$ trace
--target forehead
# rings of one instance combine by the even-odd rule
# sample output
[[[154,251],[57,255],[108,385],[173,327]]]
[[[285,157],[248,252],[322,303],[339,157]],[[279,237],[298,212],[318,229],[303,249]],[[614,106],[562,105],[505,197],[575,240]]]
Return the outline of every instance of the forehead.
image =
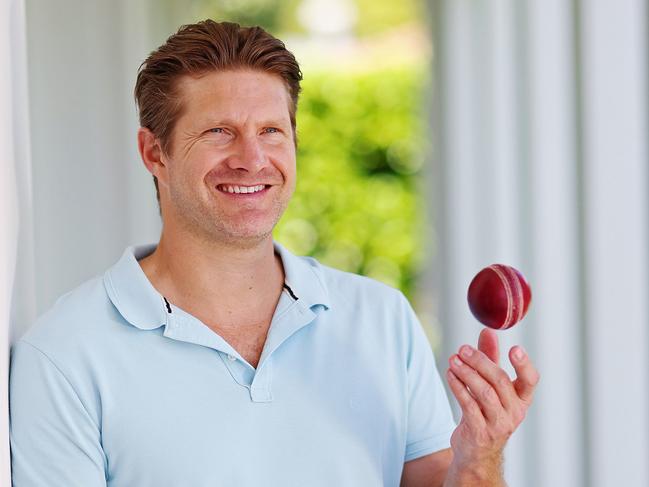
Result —
[[[198,77],[185,75],[179,79],[177,88],[182,107],[181,119],[188,119],[198,123],[212,119],[226,117],[233,120],[256,118],[274,118],[289,119],[290,96],[286,85],[282,78],[276,75],[262,71],[243,69],[241,70],[211,71]]]

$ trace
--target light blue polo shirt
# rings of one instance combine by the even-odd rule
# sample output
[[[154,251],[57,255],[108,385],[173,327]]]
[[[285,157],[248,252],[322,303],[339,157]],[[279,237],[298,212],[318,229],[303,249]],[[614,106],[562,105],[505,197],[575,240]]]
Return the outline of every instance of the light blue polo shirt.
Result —
[[[275,241],[274,246],[284,265],[286,284],[274,314],[258,368],[253,368],[222,338],[197,319],[164,299],[153,287],[136,261],[154,251],[155,245],[129,247],[118,262],[103,275],[89,281],[59,299],[13,348],[10,384],[11,442],[14,487],[175,487],[304,486],[343,487],[398,486],[405,462],[448,447],[455,424],[427,339],[413,311],[402,293],[377,281],[324,266],[312,258],[295,256]]]

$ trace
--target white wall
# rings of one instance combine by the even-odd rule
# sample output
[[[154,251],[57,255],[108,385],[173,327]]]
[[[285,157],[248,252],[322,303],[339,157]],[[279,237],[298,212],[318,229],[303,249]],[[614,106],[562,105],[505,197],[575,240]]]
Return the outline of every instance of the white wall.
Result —
[[[475,342],[480,328],[466,308],[466,287],[477,270],[493,262],[507,262],[521,269],[531,281],[534,297],[529,317],[514,329],[501,333],[503,356],[514,343],[524,344],[542,374],[533,409],[507,449],[506,475],[511,486],[564,487],[649,486],[649,383],[648,282],[649,222],[647,152],[647,2],[637,1],[494,0],[486,3],[467,0],[433,0],[436,48],[434,122],[437,151],[433,178],[436,182],[440,252],[438,269],[440,318],[444,326],[446,355],[466,341]]]
[[[38,313],[49,307],[58,296],[111,265],[129,243],[157,240],[159,228],[153,183],[137,156],[135,133],[138,126],[132,94],[136,72],[141,62],[155,46],[150,39],[150,11],[147,2],[63,0],[59,1],[27,0],[27,26],[29,53],[29,88],[32,125],[35,257],[36,283],[36,305]]]

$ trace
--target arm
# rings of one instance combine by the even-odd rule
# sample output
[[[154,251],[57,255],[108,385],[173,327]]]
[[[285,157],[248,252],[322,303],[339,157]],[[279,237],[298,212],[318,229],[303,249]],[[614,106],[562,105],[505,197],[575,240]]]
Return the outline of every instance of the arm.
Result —
[[[99,427],[90,415],[71,384],[59,369],[43,352],[26,342],[19,342],[13,347],[10,377],[10,437],[13,487],[47,487],[52,486],[83,487],[105,487],[105,457],[101,444]]]
[[[444,481],[453,458],[452,449],[448,448],[443,450],[433,453],[405,463],[400,484],[401,487],[442,487]]]
[[[491,463],[483,463],[477,471],[471,468],[462,469],[453,463],[453,454],[452,449],[446,449],[405,463],[400,487],[441,487],[458,485],[463,486],[479,486],[506,485],[502,481],[502,458],[497,458]]]

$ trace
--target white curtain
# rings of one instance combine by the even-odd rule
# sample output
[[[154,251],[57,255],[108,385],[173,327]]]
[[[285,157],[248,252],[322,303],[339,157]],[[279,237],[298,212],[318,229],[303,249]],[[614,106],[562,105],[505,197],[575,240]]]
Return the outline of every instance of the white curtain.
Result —
[[[533,303],[525,323],[501,334],[503,354],[515,343],[523,343],[534,359],[542,376],[532,411],[507,448],[506,477],[512,486],[543,487],[649,486],[649,276],[649,176],[647,154],[647,75],[648,43],[646,2],[642,0],[492,0],[431,0],[435,28],[436,76],[434,112],[436,149],[434,178],[441,250],[437,270],[441,291],[438,298],[448,354],[464,341],[474,341],[480,329],[466,307],[466,287],[476,270],[495,261],[509,263],[521,269],[532,283]]]
[[[0,126],[0,224],[2,228],[0,237],[0,485],[10,485],[10,458],[8,436],[8,372],[10,344],[19,332],[16,322],[25,323],[33,320],[35,312],[33,295],[33,275],[31,191],[31,174],[27,85],[25,10],[23,0],[2,0],[0,4]]]

